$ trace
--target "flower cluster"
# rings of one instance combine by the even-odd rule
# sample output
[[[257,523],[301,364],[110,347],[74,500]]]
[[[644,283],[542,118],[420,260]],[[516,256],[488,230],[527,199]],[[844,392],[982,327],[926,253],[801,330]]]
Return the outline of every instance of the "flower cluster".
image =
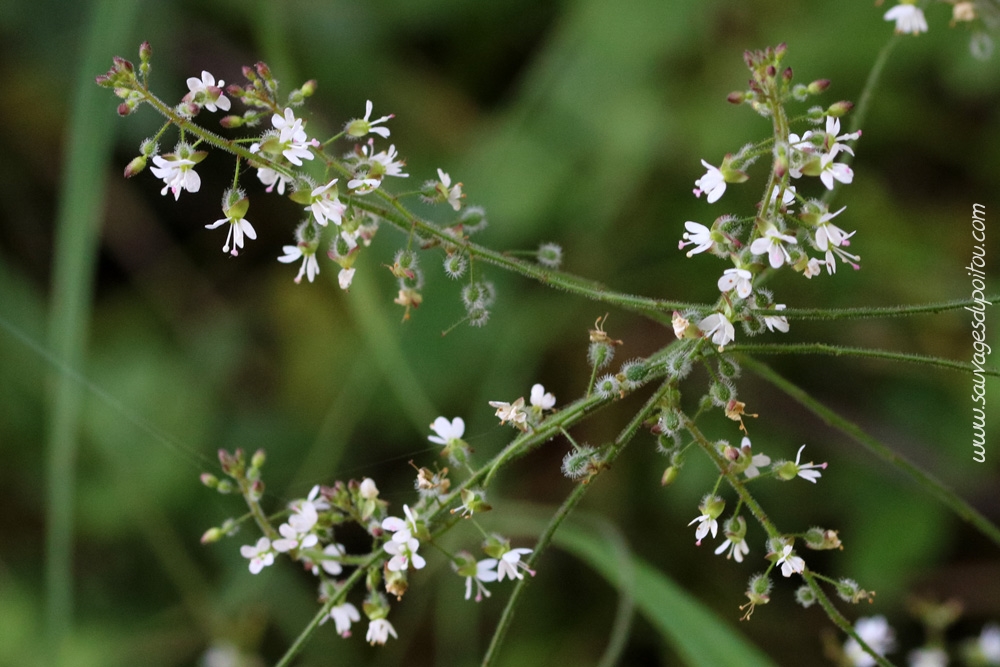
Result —
[[[708,252],[731,261],[734,267],[724,269],[716,284],[721,295],[716,309],[707,313],[694,311],[676,314],[674,326],[678,337],[704,336],[721,350],[735,339],[738,322],[749,336],[766,330],[787,332],[788,320],[778,313],[786,306],[775,302],[770,293],[755,286],[758,278],[766,269],[775,270],[787,266],[810,279],[824,268],[831,274],[836,271],[838,260],[858,269],[859,258],[845,250],[855,232],[846,232],[831,221],[845,209],[831,213],[823,199],[806,198],[792,182],[814,176],[829,191],[838,183],[851,184],[854,174],[842,157],[855,155],[849,143],[859,139],[861,131],[842,133],[840,117],[850,109],[850,103],[839,102],[825,109],[814,107],[805,116],[809,121],[824,126],[798,134],[790,132],[785,107],[791,100],[803,100],[823,92],[830,83],[825,80],[793,85],[791,68],[778,70],[786,50],[782,47],[744,54],[752,75],[749,90],[730,94],[730,102],[745,103],[773,121],[773,137],[726,156],[718,168],[702,160],[707,172],[696,181],[695,196],[706,195],[709,204],[720,201],[728,184],[745,182],[750,177],[743,169],[762,156],[770,156],[772,168],[765,195],[755,215],[741,218],[730,214],[719,217],[710,227],[694,221],[687,221],[678,248],[691,247],[686,256]],[[819,254],[811,257],[808,247]]]

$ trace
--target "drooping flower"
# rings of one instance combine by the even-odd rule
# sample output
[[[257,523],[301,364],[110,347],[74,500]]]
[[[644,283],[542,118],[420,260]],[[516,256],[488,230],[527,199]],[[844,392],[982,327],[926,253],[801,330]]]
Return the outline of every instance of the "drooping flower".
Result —
[[[731,517],[726,523],[725,532],[726,539],[714,552],[717,556],[728,550],[726,558],[733,558],[739,563],[743,562],[743,558],[749,551],[749,547],[745,539],[746,529],[746,520],[741,516]]]
[[[711,532],[713,538],[717,535],[718,528],[718,524],[717,520],[724,510],[725,506],[725,502],[721,497],[709,494],[702,501],[699,505],[699,509],[702,513],[691,521],[688,525],[698,524],[696,531],[696,544],[700,545],[701,541]]]
[[[697,326],[707,336],[721,349],[726,345],[734,340],[735,334],[735,330],[731,322],[724,314],[716,312],[709,315],[698,322]]]
[[[884,14],[884,20],[889,21],[895,21],[895,32],[901,34],[910,34],[917,35],[928,30],[928,25],[922,9],[911,3],[904,3],[893,7]]]
[[[515,548],[507,551],[496,561],[497,573],[497,581],[503,581],[505,577],[509,579],[523,579],[523,575],[520,570],[528,572],[531,576],[535,576],[535,572],[528,567],[526,563],[520,561],[522,555],[530,554],[533,550],[526,548]],[[487,562],[494,559],[486,559],[482,562]]]
[[[388,517],[382,521],[381,527],[387,531],[393,533],[393,541],[402,543],[410,539],[414,534],[418,532],[417,515],[406,505],[404,505],[404,513],[407,518],[403,519],[393,516]]]
[[[801,455],[806,445],[802,445],[799,449],[794,463],[786,461],[775,465],[775,470],[779,478],[786,481],[792,480],[797,476],[813,483],[822,476],[820,470],[827,468],[827,463],[815,464],[811,462],[806,464],[800,463]]]
[[[344,290],[348,290],[353,280],[356,269],[352,268],[343,268],[338,274],[338,282],[341,289]]]
[[[185,144],[179,144],[173,153],[153,156],[154,165],[150,169],[154,176],[164,181],[165,185],[160,194],[165,195],[169,191],[175,196],[175,200],[179,199],[180,191],[185,190],[194,193],[199,191],[201,182],[200,177],[194,170],[194,166],[208,154],[203,151],[194,151]]]
[[[783,547],[780,557],[775,564],[781,566],[783,576],[787,578],[794,573],[803,573],[805,566],[804,560],[794,554],[793,545],[788,544]]]
[[[779,331],[783,333],[787,333],[789,329],[789,324],[786,317],[778,315],[764,315],[763,320],[769,331]],[[786,304],[775,304],[773,308],[774,311],[780,311],[786,308]]]
[[[388,639],[390,635],[394,638],[399,638],[391,623],[385,618],[371,619],[366,635],[366,641],[373,645],[377,644],[384,645]]]
[[[295,279],[295,283],[300,283],[304,274],[310,283],[314,282],[315,277],[320,271],[316,255],[316,247],[311,249],[298,245],[291,246],[287,245],[281,247],[285,254],[278,258],[278,261],[284,263],[292,263],[302,258],[302,263],[299,271]]]
[[[850,184],[853,180],[853,172],[847,164],[834,162],[837,152],[833,151],[823,154],[820,158],[820,179],[828,190],[833,190],[835,180],[845,184]]]
[[[238,255],[238,248],[242,248],[244,244],[244,237],[251,239],[256,239],[256,233],[253,227],[245,217],[249,204],[245,197],[240,199],[224,210],[225,217],[207,225],[205,229],[214,229],[225,223],[230,225],[225,243],[223,247],[223,252],[230,252],[234,257]],[[234,197],[239,197],[238,193]],[[229,245],[232,240],[232,246]]]
[[[247,545],[241,546],[240,552],[243,557],[250,560],[249,567],[249,571],[253,574],[258,574],[263,568],[271,565],[274,561],[274,553],[272,550],[270,540],[266,537],[261,537],[255,545]]]
[[[746,478],[751,479],[760,475],[760,468],[771,464],[771,458],[764,454],[752,454],[752,445],[749,437],[743,437],[741,443],[741,452],[742,456],[750,458],[750,462],[744,471]]]
[[[496,569],[497,559],[488,558],[476,562],[470,555],[464,563],[457,568],[458,575],[465,577],[465,599],[469,600],[472,595],[473,583],[476,587],[475,602],[480,602],[483,597],[491,597],[490,593],[483,584],[497,581],[498,575]]]
[[[464,196],[462,192],[462,183],[456,183],[453,187],[450,175],[438,167],[437,172],[439,177],[439,181],[433,184],[437,195],[436,201],[446,201],[456,212],[460,210],[461,206],[460,200]]]
[[[326,557],[322,560],[321,565],[322,569],[328,574],[335,576],[339,575],[343,572],[343,567],[340,561],[341,558],[346,555],[346,549],[342,544],[336,543],[331,543],[324,548],[323,552]],[[318,573],[314,567],[314,574]]]
[[[358,610],[352,603],[344,603],[331,608],[329,616],[335,623],[335,629],[338,634],[345,638],[350,637],[350,630],[352,623],[360,621],[360,615]]]

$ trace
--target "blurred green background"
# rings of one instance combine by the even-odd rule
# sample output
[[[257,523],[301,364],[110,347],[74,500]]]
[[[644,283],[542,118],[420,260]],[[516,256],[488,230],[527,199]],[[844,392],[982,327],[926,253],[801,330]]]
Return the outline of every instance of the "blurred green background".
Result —
[[[186,77],[208,70],[229,83],[241,81],[240,66],[264,60],[289,87],[317,78],[320,90],[305,108],[312,128],[334,128],[374,101],[376,114],[395,112],[391,134],[416,185],[443,168],[464,184],[468,203],[485,206],[491,224],[478,240],[496,249],[531,249],[548,240],[564,245],[567,269],[626,292],[691,301],[713,301],[721,263],[705,256],[687,261],[676,246],[685,222],[751,209],[767,169],[762,164],[714,206],[690,196],[701,166],[770,133],[767,121],[724,100],[746,84],[742,50],[787,42],[797,81],[833,80],[822,102],[857,98],[876,56],[893,32],[872,2],[595,0],[476,2],[466,0],[113,2],[6,2],[0,12],[0,114],[0,320],[0,665],[189,665],[226,643],[272,664],[317,610],[312,577],[278,566],[252,578],[237,550],[256,534],[202,547],[201,532],[242,511],[239,498],[218,496],[197,482],[220,448],[268,449],[265,477],[272,509],[322,483],[371,475],[396,509],[413,497],[411,459],[421,466],[439,461],[426,426],[439,414],[466,418],[468,440],[483,458],[501,449],[512,432],[497,425],[487,400],[512,400],[540,381],[565,404],[587,384],[586,331],[607,308],[486,268],[500,295],[488,327],[440,334],[463,314],[457,291],[427,254],[425,303],[403,325],[387,263],[405,239],[387,226],[362,256],[350,294],[341,293],[329,262],[314,285],[294,285],[294,268],[275,262],[299,218],[296,206],[247,182],[257,237],[236,260],[221,254],[222,231],[209,232],[233,163],[214,153],[200,167],[202,190],[175,203],[148,172],[126,182],[120,172],[161,122],[150,109],[119,120],[114,96],[92,84],[118,54],[135,62],[142,39],[154,46],[152,87],[164,99],[180,98]],[[806,281],[782,274],[770,286],[790,308],[909,304],[968,297],[971,204],[986,205],[990,265],[999,253],[994,222],[1000,151],[1000,66],[970,56],[968,29],[948,27],[949,7],[929,9],[930,33],[902,40],[892,54],[856,148],[855,181],[836,196],[864,269]],[[905,647],[920,644],[920,628],[906,613],[913,598],[960,600],[967,610],[953,637],[977,634],[984,621],[1000,619],[1000,559],[996,548],[897,472],[747,373],[738,386],[751,412],[754,448],[787,459],[806,441],[808,458],[831,463],[819,484],[760,485],[760,499],[783,529],[839,528],[845,551],[806,555],[811,566],[878,591],[874,605],[842,609],[847,616],[887,614]],[[763,534],[751,525],[749,562],[738,565],[695,545],[690,521],[715,479],[708,462],[693,456],[674,487],[659,488],[665,462],[644,434],[590,491],[581,511],[618,528],[619,539],[780,665],[819,665],[833,629],[820,610],[795,607],[791,580],[777,580],[772,603],[738,624],[747,577],[763,569]],[[999,520],[997,419],[991,419],[986,465],[972,462],[970,377],[938,370],[852,359],[774,357],[773,367],[941,479],[994,521]],[[461,601],[462,581],[432,552],[429,566],[391,615],[401,639],[377,649],[324,628],[307,648],[299,664],[477,665],[511,587],[499,584],[481,605]],[[595,664],[607,644],[619,596],[603,577],[568,552],[554,547],[543,559],[500,656],[502,665]],[[954,313],[894,320],[794,323],[788,341],[821,341],[969,359],[972,353],[968,317]],[[523,503],[554,507],[573,487],[557,470],[567,445],[555,441],[503,473],[483,525],[521,533],[517,545],[530,545],[537,529]],[[46,601],[47,504],[56,501],[72,534],[70,579]],[[637,614],[620,665],[675,665],[685,660],[646,618]],[[620,362],[667,344],[672,332],[628,313],[612,311],[606,330],[624,341]],[[614,436],[643,399],[634,395],[573,432],[578,441],[601,443]],[[710,436],[739,439],[731,422],[715,419],[703,425]],[[459,526],[452,546],[470,548],[480,539],[472,528]],[[697,373],[685,387],[692,404],[704,386]],[[989,381],[990,411],[1000,391]]]

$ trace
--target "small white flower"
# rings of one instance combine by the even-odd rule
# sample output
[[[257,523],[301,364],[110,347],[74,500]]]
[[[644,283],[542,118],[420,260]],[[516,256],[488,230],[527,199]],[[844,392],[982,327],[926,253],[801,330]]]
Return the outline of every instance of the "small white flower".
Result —
[[[701,163],[707,170],[706,174],[695,181],[695,187],[694,193],[698,198],[704,193],[706,194],[708,203],[714,203],[723,195],[726,189],[726,181],[720,169],[711,165],[706,161],[702,159]]]
[[[415,569],[422,569],[426,564],[425,559],[417,553],[419,546],[419,541],[415,538],[411,537],[404,541],[397,541],[396,537],[404,531],[397,531],[394,535],[392,540],[387,542],[383,545],[383,549],[392,556],[387,565],[388,570],[395,572],[407,569],[411,562]]]
[[[781,566],[783,576],[787,578],[794,573],[800,573],[804,571],[805,565],[804,560],[797,556],[793,555],[793,545],[785,545],[782,550],[781,555],[776,564]]]
[[[477,590],[475,598],[475,602],[480,602],[483,597],[490,597],[491,593],[487,590],[483,584],[497,581],[498,577],[498,573],[495,569],[498,563],[497,559],[488,558],[477,562],[475,568],[475,573],[466,577],[465,590],[465,600],[469,600],[471,596],[473,583],[475,583]]]
[[[828,190],[833,190],[835,180],[845,184],[850,184],[853,179],[853,172],[848,165],[841,163],[837,163],[833,162],[836,156],[836,150],[829,153],[823,154],[820,158],[821,169],[820,176],[821,180]]]
[[[363,119],[356,119],[348,122],[345,128],[345,133],[349,136],[355,138],[359,138],[364,136],[369,133],[377,134],[386,139],[390,134],[389,128],[383,127],[374,127],[377,125],[386,122],[394,117],[392,114],[384,116],[373,121],[369,120],[373,109],[373,104],[369,99],[366,103],[366,112]]]
[[[687,221],[684,226],[688,231],[681,236],[683,240],[679,242],[678,248],[682,250],[685,246],[694,244],[696,247],[686,253],[687,257],[712,249],[715,243],[711,236],[711,230],[707,227],[696,222],[691,221]]]
[[[908,667],[946,667],[949,663],[949,658],[947,652],[938,647],[925,647],[912,650],[907,656],[908,662]]]
[[[303,121],[295,117],[291,108],[286,108],[283,115],[276,114],[272,115],[272,124],[279,132],[279,142],[282,154],[288,161],[297,166],[302,166],[302,160],[312,160],[314,156],[308,147],[313,144],[308,138],[303,128]],[[251,152],[255,152],[251,146]]]
[[[352,268],[348,269],[342,269],[338,274],[338,281],[339,285],[342,290],[348,290],[351,284],[356,270],[357,269]]]
[[[226,241],[223,247],[223,252],[231,252],[232,256],[238,256],[238,248],[243,248],[244,244],[244,237],[248,238],[252,240],[256,239],[256,233],[249,221],[242,217],[238,218],[228,216],[206,225],[206,229],[214,229],[225,223],[229,223],[230,227],[228,232]],[[230,250],[230,241],[232,241],[232,246]]]
[[[712,342],[721,349],[727,344],[733,341],[735,336],[735,330],[732,324],[726,316],[721,313],[713,313],[698,322],[697,327],[707,336],[711,338]]]
[[[356,607],[350,603],[344,603],[333,607],[330,611],[329,617],[334,621],[336,632],[341,636],[345,638],[350,636],[351,623],[360,621],[360,615]]]
[[[245,545],[241,547],[240,552],[243,557],[250,559],[249,569],[252,574],[258,574],[263,568],[271,565],[274,561],[274,554],[271,548],[271,541],[266,537],[261,537],[255,545]]]
[[[855,624],[855,630],[862,640],[872,648],[877,654],[882,656],[895,650],[895,633],[884,617],[880,616],[858,618]],[[859,643],[852,637],[847,640],[844,646],[844,656],[856,667],[871,667],[877,664],[874,658],[862,649]]]
[[[761,237],[752,242],[750,247],[752,254],[759,255],[767,254],[771,268],[778,268],[786,262],[790,262],[790,257],[783,244],[786,243],[793,244],[797,244],[796,240],[793,236],[782,234],[774,227],[770,226]]]
[[[989,665],[1000,665],[1000,625],[994,624],[987,624],[983,628],[979,637],[976,643],[976,648]]]
[[[452,186],[450,175],[444,172],[440,167],[437,171],[439,178],[439,183],[435,186],[439,194],[456,212],[460,210],[461,204],[460,199],[464,196],[462,193],[462,184],[458,183]]]
[[[760,475],[760,468],[771,464],[771,458],[764,454],[751,455],[751,464],[745,469],[744,473],[747,479],[751,479]],[[743,455],[750,456],[752,451],[752,445],[749,437],[743,437],[741,443],[741,448]]]
[[[543,385],[535,383],[532,387],[529,400],[531,405],[542,410],[550,410],[555,406],[556,399],[552,393],[546,392]]]
[[[314,278],[320,271],[314,247],[311,252],[301,246],[297,245],[291,246],[287,245],[282,247],[285,254],[278,258],[278,261],[284,263],[291,263],[296,261],[301,258],[302,262],[300,269],[294,281],[299,284],[304,274],[310,283],[314,282]]]
[[[179,200],[179,195],[182,190],[186,190],[192,193],[198,192],[201,184],[200,177],[193,169],[196,163],[192,160],[179,157],[175,154],[167,154],[163,156],[157,155],[153,157],[154,165],[150,169],[154,176],[164,181],[166,185],[161,191],[161,195],[165,195],[169,190],[175,196],[175,200]]]
[[[718,529],[718,524],[717,519],[708,514],[702,514],[691,521],[688,525],[698,523],[696,530],[696,544],[700,544],[703,539],[711,532],[712,538],[716,537]]]
[[[827,463],[817,464],[812,463],[804,464],[800,463],[801,454],[806,445],[804,444],[798,449],[795,465],[797,468],[797,476],[816,484],[816,480],[822,476],[819,470],[827,468]]]
[[[329,190],[339,181],[335,178],[325,185],[314,188],[311,192],[311,204],[305,208],[311,212],[320,225],[326,226],[330,220],[339,226],[342,222],[342,217],[347,207],[340,200],[335,190],[331,197]]]
[[[326,546],[323,551],[326,558],[322,560],[321,565],[322,569],[328,574],[333,576],[337,576],[341,574],[343,570],[343,566],[339,559],[346,555],[346,549],[342,544],[334,543]],[[314,568],[314,574],[316,573]]]
[[[824,265],[819,259],[811,257],[802,273],[807,279],[820,274]]]
[[[752,291],[752,275],[750,271],[739,268],[732,268],[725,270],[717,283],[720,292],[727,292],[735,288],[739,297],[745,299]]]
[[[527,564],[520,561],[521,556],[529,554],[533,551],[527,548],[516,548],[505,552],[497,562],[497,581],[503,581],[505,577],[511,579],[523,579],[523,574],[518,570],[523,570],[534,576],[535,572],[528,568]]]
[[[460,440],[464,434],[465,426],[464,421],[461,417],[457,417],[449,422],[444,416],[436,418],[430,427],[437,435],[428,436],[428,441],[445,446],[446,446],[457,440]]]
[[[404,505],[405,520],[397,517],[391,516],[383,520],[381,526],[385,530],[394,534],[392,540],[401,543],[408,541],[417,531],[417,517],[410,509],[408,505]]]
[[[185,81],[190,92],[186,98],[201,104],[210,112],[214,112],[218,110],[228,111],[231,107],[231,102],[223,93],[224,81],[220,79],[217,84],[213,74],[203,70],[201,79],[191,77]],[[204,95],[200,102],[196,99],[199,94]]]
[[[394,639],[399,637],[390,622],[385,618],[371,620],[366,635],[366,640],[372,645],[378,644],[384,645],[388,639],[390,634]]]
[[[786,317],[775,315],[764,315],[763,320],[769,331],[774,331],[776,330],[785,333],[787,333],[789,329],[789,325]],[[780,311],[786,308],[786,304],[775,304],[774,309],[776,311]]]
[[[746,527],[746,521],[741,517],[737,516],[726,522],[725,541],[713,552],[718,556],[728,549],[726,556],[727,559],[732,558],[741,563],[745,555],[749,553],[749,547],[745,539]]]
[[[895,21],[895,32],[902,34],[911,34],[915,35],[928,31],[928,25],[922,9],[912,4],[900,4],[888,10],[884,15],[884,20],[889,21]]]

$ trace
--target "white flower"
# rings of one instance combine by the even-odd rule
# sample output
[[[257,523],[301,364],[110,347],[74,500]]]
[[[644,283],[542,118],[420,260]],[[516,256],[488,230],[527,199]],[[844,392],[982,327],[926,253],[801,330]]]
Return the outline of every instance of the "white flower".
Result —
[[[452,186],[450,175],[444,172],[439,167],[437,171],[439,178],[439,182],[435,187],[438,193],[456,212],[460,210],[461,205],[460,200],[464,195],[462,193],[462,184],[458,183]]]
[[[291,246],[287,245],[282,247],[285,254],[278,258],[278,261],[284,263],[291,263],[301,258],[302,262],[300,269],[294,281],[299,284],[304,274],[311,284],[320,271],[314,247],[311,252],[301,246],[297,245]]]
[[[405,165],[405,161],[397,159],[398,155],[394,144],[392,144],[387,151],[381,151],[375,154],[370,157],[370,162],[379,166],[382,176],[390,176],[404,178],[410,176],[402,171],[402,169]]]
[[[769,331],[773,331],[777,330],[787,334],[789,329],[789,325],[786,317],[774,315],[764,315],[763,320]],[[786,304],[775,304],[774,310],[779,311],[786,309]]]
[[[322,552],[328,557],[322,560],[321,566],[324,571],[332,576],[336,576],[342,573],[343,569],[342,564],[339,559],[346,555],[346,549],[342,544],[336,543],[328,544]],[[314,574],[317,573],[314,567]]]
[[[278,194],[284,195],[286,183],[290,182],[289,178],[273,169],[266,167],[260,167],[257,171],[258,179],[266,186],[266,192],[271,193],[277,186]],[[251,147],[251,152],[255,152]]]
[[[928,32],[928,26],[922,9],[912,4],[900,4],[887,11],[884,15],[884,20],[889,21],[895,21],[895,32],[902,34],[911,34],[916,35],[922,32]]]
[[[684,226],[688,231],[681,236],[683,240],[679,242],[678,248],[682,249],[687,245],[693,244],[697,246],[686,253],[687,257],[712,249],[715,243],[711,236],[711,230],[707,227],[696,222],[691,221],[687,221]]]
[[[732,324],[726,316],[721,313],[713,313],[698,322],[697,327],[707,336],[711,338],[712,342],[720,348],[733,341],[735,336],[735,330]]]
[[[540,384],[534,384],[532,387],[529,400],[531,405],[542,410],[550,410],[554,407],[556,400],[552,393],[545,392],[544,386]]]
[[[345,128],[345,133],[349,136],[355,138],[359,138],[364,136],[369,133],[377,134],[386,139],[390,134],[389,128],[383,127],[373,127],[394,118],[392,114],[384,116],[373,121],[369,120],[373,109],[373,104],[369,99],[366,103],[366,112],[363,119],[356,119],[348,122]]]
[[[833,162],[836,156],[836,151],[832,151],[820,156],[820,163],[821,167],[820,178],[827,189],[833,190],[835,180],[845,184],[850,184],[853,179],[853,172],[848,165],[841,163],[837,163]]]
[[[298,531],[289,523],[284,523],[279,526],[279,532],[283,538],[274,541],[272,545],[275,550],[282,553],[301,548],[306,549],[313,547],[318,543],[318,538],[315,534],[309,533],[302,533]]]
[[[1000,627],[996,624],[987,624],[983,628],[979,637],[976,643],[976,648],[986,662],[991,665],[1000,665]]]
[[[695,187],[694,193],[698,198],[703,193],[707,194],[707,199],[708,203],[714,203],[723,195],[726,189],[726,181],[720,169],[713,166],[702,159],[701,163],[707,170],[706,174],[695,181]]]
[[[196,162],[190,159],[182,158],[174,154],[167,154],[163,156],[157,155],[153,157],[154,165],[150,169],[154,176],[164,181],[166,185],[161,191],[161,195],[165,195],[169,190],[175,196],[175,200],[179,200],[179,194],[183,189],[193,193],[198,192],[201,183],[200,177],[193,169]]]
[[[821,267],[825,264],[816,258],[810,258],[802,274],[808,279],[821,273]]]
[[[703,539],[711,532],[713,538],[717,536],[718,526],[717,519],[708,514],[701,514],[690,522],[689,526],[697,522],[699,524],[696,530],[696,544],[700,544]]]
[[[399,535],[404,531],[397,531],[394,535],[392,540],[385,543],[383,547],[386,552],[392,555],[387,565],[388,570],[395,572],[407,569],[411,562],[415,569],[422,569],[426,564],[425,559],[418,554],[419,542],[416,538],[411,537],[404,541],[397,541],[397,535]]]
[[[750,248],[752,253],[756,255],[760,255],[767,254],[771,268],[778,268],[786,262],[790,262],[790,258],[788,253],[783,244],[786,243],[793,244],[797,244],[796,239],[789,235],[781,234],[774,226],[768,227],[763,236],[753,241]]]
[[[330,220],[339,226],[342,222],[342,217],[347,207],[340,200],[335,190],[331,197],[329,190],[339,181],[335,178],[325,185],[314,188],[311,192],[311,204],[306,207],[306,211],[311,211],[319,225],[326,226]]]
[[[238,255],[238,248],[244,247],[244,236],[252,240],[256,239],[256,233],[249,221],[241,217],[228,217],[228,216],[206,225],[206,229],[214,229],[225,223],[229,223],[230,227],[228,232],[226,241],[223,247],[223,252],[230,252],[234,256]],[[232,241],[232,247],[230,251],[230,241]]]
[[[760,475],[759,468],[771,464],[771,459],[767,455],[761,454],[751,455],[752,449],[751,440],[747,437],[743,437],[741,443],[741,448],[743,456],[751,456],[751,464],[745,469],[744,473],[747,479],[751,479]]]
[[[191,100],[203,105],[209,111],[214,112],[218,110],[228,111],[231,107],[231,101],[224,96],[222,89],[226,82],[220,79],[217,84],[213,74],[203,70],[201,79],[191,77],[185,81],[190,92],[188,96]],[[199,94],[204,95],[200,102],[196,99]]]
[[[274,554],[271,548],[271,541],[266,537],[261,537],[254,546],[247,545],[241,546],[240,552],[243,557],[250,559],[249,569],[252,574],[258,574],[263,568],[271,565],[274,561]]]
[[[394,638],[398,638],[397,634],[390,622],[385,618],[371,620],[366,635],[366,641],[373,645],[377,644],[384,645],[390,635]]]
[[[428,436],[428,441],[445,446],[449,445],[452,441],[460,440],[464,434],[465,427],[464,420],[460,417],[456,417],[450,423],[444,416],[436,418],[430,427],[437,435]]]
[[[497,409],[495,415],[500,418],[502,425],[509,421],[519,428],[523,427],[527,420],[527,414],[524,410],[524,398],[521,397],[512,403],[496,401],[490,401],[489,405]]]
[[[738,562],[742,562],[745,555],[749,553],[749,547],[745,539],[746,527],[746,522],[742,517],[738,516],[731,519],[726,522],[725,541],[715,550],[714,554],[719,555],[728,549],[726,559],[733,558]]]
[[[842,150],[854,156],[853,150],[847,145],[839,142],[842,140],[847,141],[857,140],[862,134],[861,130],[851,133],[840,135],[840,119],[834,116],[827,116],[825,126],[826,134],[825,143],[830,144],[829,152],[834,153]]]
[[[797,476],[816,484],[816,480],[822,476],[819,470],[827,468],[827,463],[815,464],[811,462],[807,464],[800,464],[801,454],[806,445],[804,444],[798,449],[795,465],[797,469]]]
[[[781,555],[776,564],[781,566],[783,576],[787,578],[794,573],[803,573],[805,566],[804,560],[797,556],[793,555],[793,546],[789,544],[784,546],[782,550]]]
[[[477,603],[481,601],[483,597],[490,597],[491,593],[487,590],[483,584],[497,581],[498,577],[498,573],[495,569],[498,563],[497,559],[489,558],[478,561],[475,565],[475,573],[470,572],[465,578],[465,600],[469,600],[472,594],[472,587],[474,582],[477,588],[475,599]],[[464,573],[464,569],[459,572]]]
[[[530,554],[533,550],[525,548],[516,548],[505,552],[497,562],[497,581],[503,581],[505,577],[511,579],[523,579],[523,574],[517,570],[523,570],[534,576],[535,572],[529,569],[526,563],[520,561],[521,556]],[[493,559],[485,559],[488,561]]]
[[[795,202],[796,187],[794,185],[790,185],[783,190],[779,190],[781,189],[776,187],[771,196],[771,202],[772,206],[776,202],[779,191],[782,193],[781,207],[786,209],[787,212],[791,212],[790,206]]]
[[[854,628],[863,641],[871,647],[878,655],[882,656],[895,650],[895,633],[884,617],[880,615],[879,616],[859,618],[856,622]],[[864,651],[855,639],[851,637],[846,642],[843,649],[845,657],[856,667],[871,667],[877,664],[874,658]]]
[[[410,509],[408,505],[404,505],[405,520],[392,516],[388,517],[382,521],[381,527],[385,530],[393,533],[393,541],[400,543],[408,541],[417,530],[417,517]]]
[[[310,142],[303,128],[303,121],[295,117],[291,108],[286,108],[283,115],[276,114],[272,115],[272,124],[279,132],[279,142],[282,154],[288,161],[297,166],[302,166],[302,159],[311,160],[315,157],[309,149]],[[257,145],[251,146],[251,152],[255,152],[253,149]]]
[[[829,221],[845,210],[846,206],[833,213],[827,212],[822,215],[817,223],[817,228],[815,234],[815,244],[817,249],[825,252],[830,245],[835,246],[840,246],[852,236],[855,232],[847,233]]]
[[[342,269],[338,274],[338,281],[339,285],[342,290],[346,290],[351,286],[356,269],[351,268],[349,269]]]
[[[717,283],[720,292],[727,292],[735,288],[739,297],[745,299],[752,291],[752,275],[750,271],[739,268],[732,268],[725,270]]]
[[[352,623],[360,621],[360,615],[356,607],[350,603],[345,603],[333,607],[330,611],[329,617],[334,621],[336,632],[341,636],[345,638],[350,636],[350,628]]]

